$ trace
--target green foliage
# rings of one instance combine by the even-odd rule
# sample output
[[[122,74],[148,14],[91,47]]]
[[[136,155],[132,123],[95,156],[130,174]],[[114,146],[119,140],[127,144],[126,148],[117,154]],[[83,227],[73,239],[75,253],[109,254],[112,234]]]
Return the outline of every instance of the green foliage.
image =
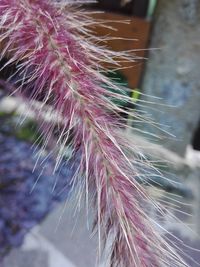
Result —
[[[28,119],[27,119],[21,124],[19,123],[21,119],[19,117],[15,112],[8,113],[2,112],[0,112],[0,132],[7,135],[11,135],[16,137],[21,140],[27,141],[33,143],[42,144],[42,139],[40,134],[39,133],[37,124],[34,120]]]

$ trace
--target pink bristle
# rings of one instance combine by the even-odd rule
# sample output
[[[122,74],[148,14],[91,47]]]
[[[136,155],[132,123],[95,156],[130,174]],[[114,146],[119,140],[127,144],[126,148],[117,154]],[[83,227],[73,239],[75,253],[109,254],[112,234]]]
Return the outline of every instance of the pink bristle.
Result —
[[[74,153],[81,152],[80,166],[74,180],[78,180],[82,186],[80,190],[85,190],[87,202],[93,196],[97,214],[96,224],[99,235],[99,240],[109,237],[112,243],[110,250],[110,267],[138,267],[187,266],[161,236],[145,211],[145,205],[155,205],[143,187],[134,179],[139,173],[138,161],[142,165],[144,160],[140,160],[134,147],[130,147],[119,130],[122,125],[122,121],[116,113],[121,109],[108,99],[119,94],[110,92],[102,84],[114,87],[120,93],[121,88],[118,88],[102,75],[100,62],[107,61],[114,64],[114,60],[122,57],[127,61],[130,56],[122,52],[115,53],[91,43],[87,39],[91,39],[91,33],[83,26],[88,24],[88,20],[84,14],[78,11],[68,10],[68,6],[61,8],[59,4],[46,0],[0,0],[0,23],[1,29],[0,40],[5,42],[6,49],[2,51],[2,56],[9,54],[12,62],[20,62],[21,74],[21,85],[16,92],[22,95],[29,101],[36,99],[39,95],[43,95],[43,105],[37,115],[38,120],[41,121],[41,115],[46,104],[52,106],[54,111],[63,119],[62,125],[58,124],[61,134],[57,139],[58,156],[56,166],[58,166],[64,154],[63,150],[68,142],[70,131],[73,131],[73,139],[70,145]],[[46,145],[50,142],[53,134],[53,125],[47,124],[46,128],[42,127],[43,133],[46,138]],[[32,90],[32,97],[28,99],[26,91]],[[135,112],[129,114],[138,117]],[[124,97],[124,101],[131,101]],[[78,33],[83,32],[84,37]]]

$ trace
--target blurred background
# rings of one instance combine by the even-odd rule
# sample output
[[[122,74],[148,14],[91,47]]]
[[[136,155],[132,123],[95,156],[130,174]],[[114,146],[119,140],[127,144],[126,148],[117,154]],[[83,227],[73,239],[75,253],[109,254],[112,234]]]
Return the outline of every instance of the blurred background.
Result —
[[[135,109],[144,114],[157,123],[155,126],[149,123],[138,124],[127,119],[127,125],[133,125],[137,130],[128,132],[132,139],[155,164],[167,179],[152,174],[150,181],[144,181],[144,185],[151,182],[153,186],[148,188],[154,197],[163,203],[168,202],[170,212],[178,218],[176,220],[168,214],[162,219],[162,225],[171,231],[187,245],[182,247],[183,251],[189,254],[191,258],[185,258],[191,267],[197,267],[200,262],[200,256],[198,250],[200,246],[199,236],[200,230],[200,90],[200,0],[176,0],[172,1],[156,0],[100,0],[85,7],[92,15],[106,22],[107,27],[97,27],[93,30],[97,36],[117,37],[116,41],[108,41],[106,45],[114,51],[133,50],[137,58],[135,63],[122,63],[122,70],[112,70],[112,66],[107,66],[109,79],[114,79],[130,88],[130,94],[133,100],[132,105],[123,107]],[[14,72],[14,66],[5,69],[0,72],[0,210],[0,266],[5,267],[39,267],[94,267],[97,245],[96,238],[91,236],[87,228],[87,221],[84,209],[76,216],[73,198],[69,198],[69,185],[70,179],[76,166],[75,162],[63,163],[58,171],[52,176],[54,163],[45,151],[40,150],[41,139],[37,131],[37,125],[31,113],[24,121],[21,116],[27,109],[20,100],[6,95],[4,81]],[[9,59],[3,58],[0,63],[2,65]],[[94,15],[95,10],[105,11]],[[152,216],[157,217],[156,213],[152,210]],[[40,162],[36,161],[40,154]],[[103,261],[101,267],[105,267]],[[119,21],[129,21],[124,23]]]

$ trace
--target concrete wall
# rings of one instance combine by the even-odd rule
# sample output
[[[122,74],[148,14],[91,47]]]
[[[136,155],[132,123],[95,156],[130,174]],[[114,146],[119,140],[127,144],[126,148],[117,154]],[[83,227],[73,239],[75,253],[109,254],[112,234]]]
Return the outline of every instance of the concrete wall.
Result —
[[[163,136],[161,143],[168,148],[182,155],[184,154],[187,144],[190,143],[194,132],[200,118],[200,2],[197,0],[175,0],[173,1],[159,0],[154,23],[150,48],[159,48],[159,50],[154,50],[149,53],[149,58],[142,86],[143,93],[161,98],[153,101],[157,102],[153,106],[156,110],[151,111],[152,117],[155,121],[161,124],[163,129],[176,136],[176,138],[164,134],[164,132],[160,132],[157,128],[145,125],[144,129]],[[159,106],[159,104],[163,104],[168,106]]]

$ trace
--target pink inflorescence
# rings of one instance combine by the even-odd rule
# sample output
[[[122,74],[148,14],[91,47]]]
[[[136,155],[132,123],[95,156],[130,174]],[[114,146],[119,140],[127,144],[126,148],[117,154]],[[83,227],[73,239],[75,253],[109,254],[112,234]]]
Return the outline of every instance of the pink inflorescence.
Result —
[[[119,116],[121,108],[113,103],[110,99],[119,95],[126,101],[131,101],[120,93],[121,88],[112,83],[102,75],[103,69],[100,63],[104,61],[119,65],[117,60],[122,57],[126,60],[131,57],[122,52],[116,53],[109,51],[105,48],[99,47],[89,40],[95,40],[87,26],[93,23],[82,11],[74,10],[72,2],[62,6],[59,2],[46,0],[0,0],[0,40],[4,44],[0,56],[10,56],[9,64],[18,63],[18,77],[16,93],[21,94],[35,111],[36,116],[41,124],[41,130],[45,138],[44,145],[48,145],[56,138],[54,145],[57,154],[56,165],[57,167],[64,155],[66,146],[71,146],[72,154],[81,153],[80,164],[74,177],[74,185],[79,184],[78,196],[85,194],[87,203],[95,204],[97,212],[95,221],[97,226],[99,240],[109,239],[109,267],[139,267],[186,266],[178,256],[161,236],[146,212],[144,206],[152,203],[146,192],[134,178],[138,175],[143,160],[137,154],[133,147],[124,140],[121,128],[123,122]],[[44,122],[42,114],[46,111],[46,106],[50,106],[49,117],[55,116],[53,122]],[[33,105],[33,100],[42,99],[39,109]],[[57,137],[54,132],[55,120],[60,131]],[[107,90],[105,85],[115,88],[119,93]],[[101,243],[99,245],[101,252]]]

